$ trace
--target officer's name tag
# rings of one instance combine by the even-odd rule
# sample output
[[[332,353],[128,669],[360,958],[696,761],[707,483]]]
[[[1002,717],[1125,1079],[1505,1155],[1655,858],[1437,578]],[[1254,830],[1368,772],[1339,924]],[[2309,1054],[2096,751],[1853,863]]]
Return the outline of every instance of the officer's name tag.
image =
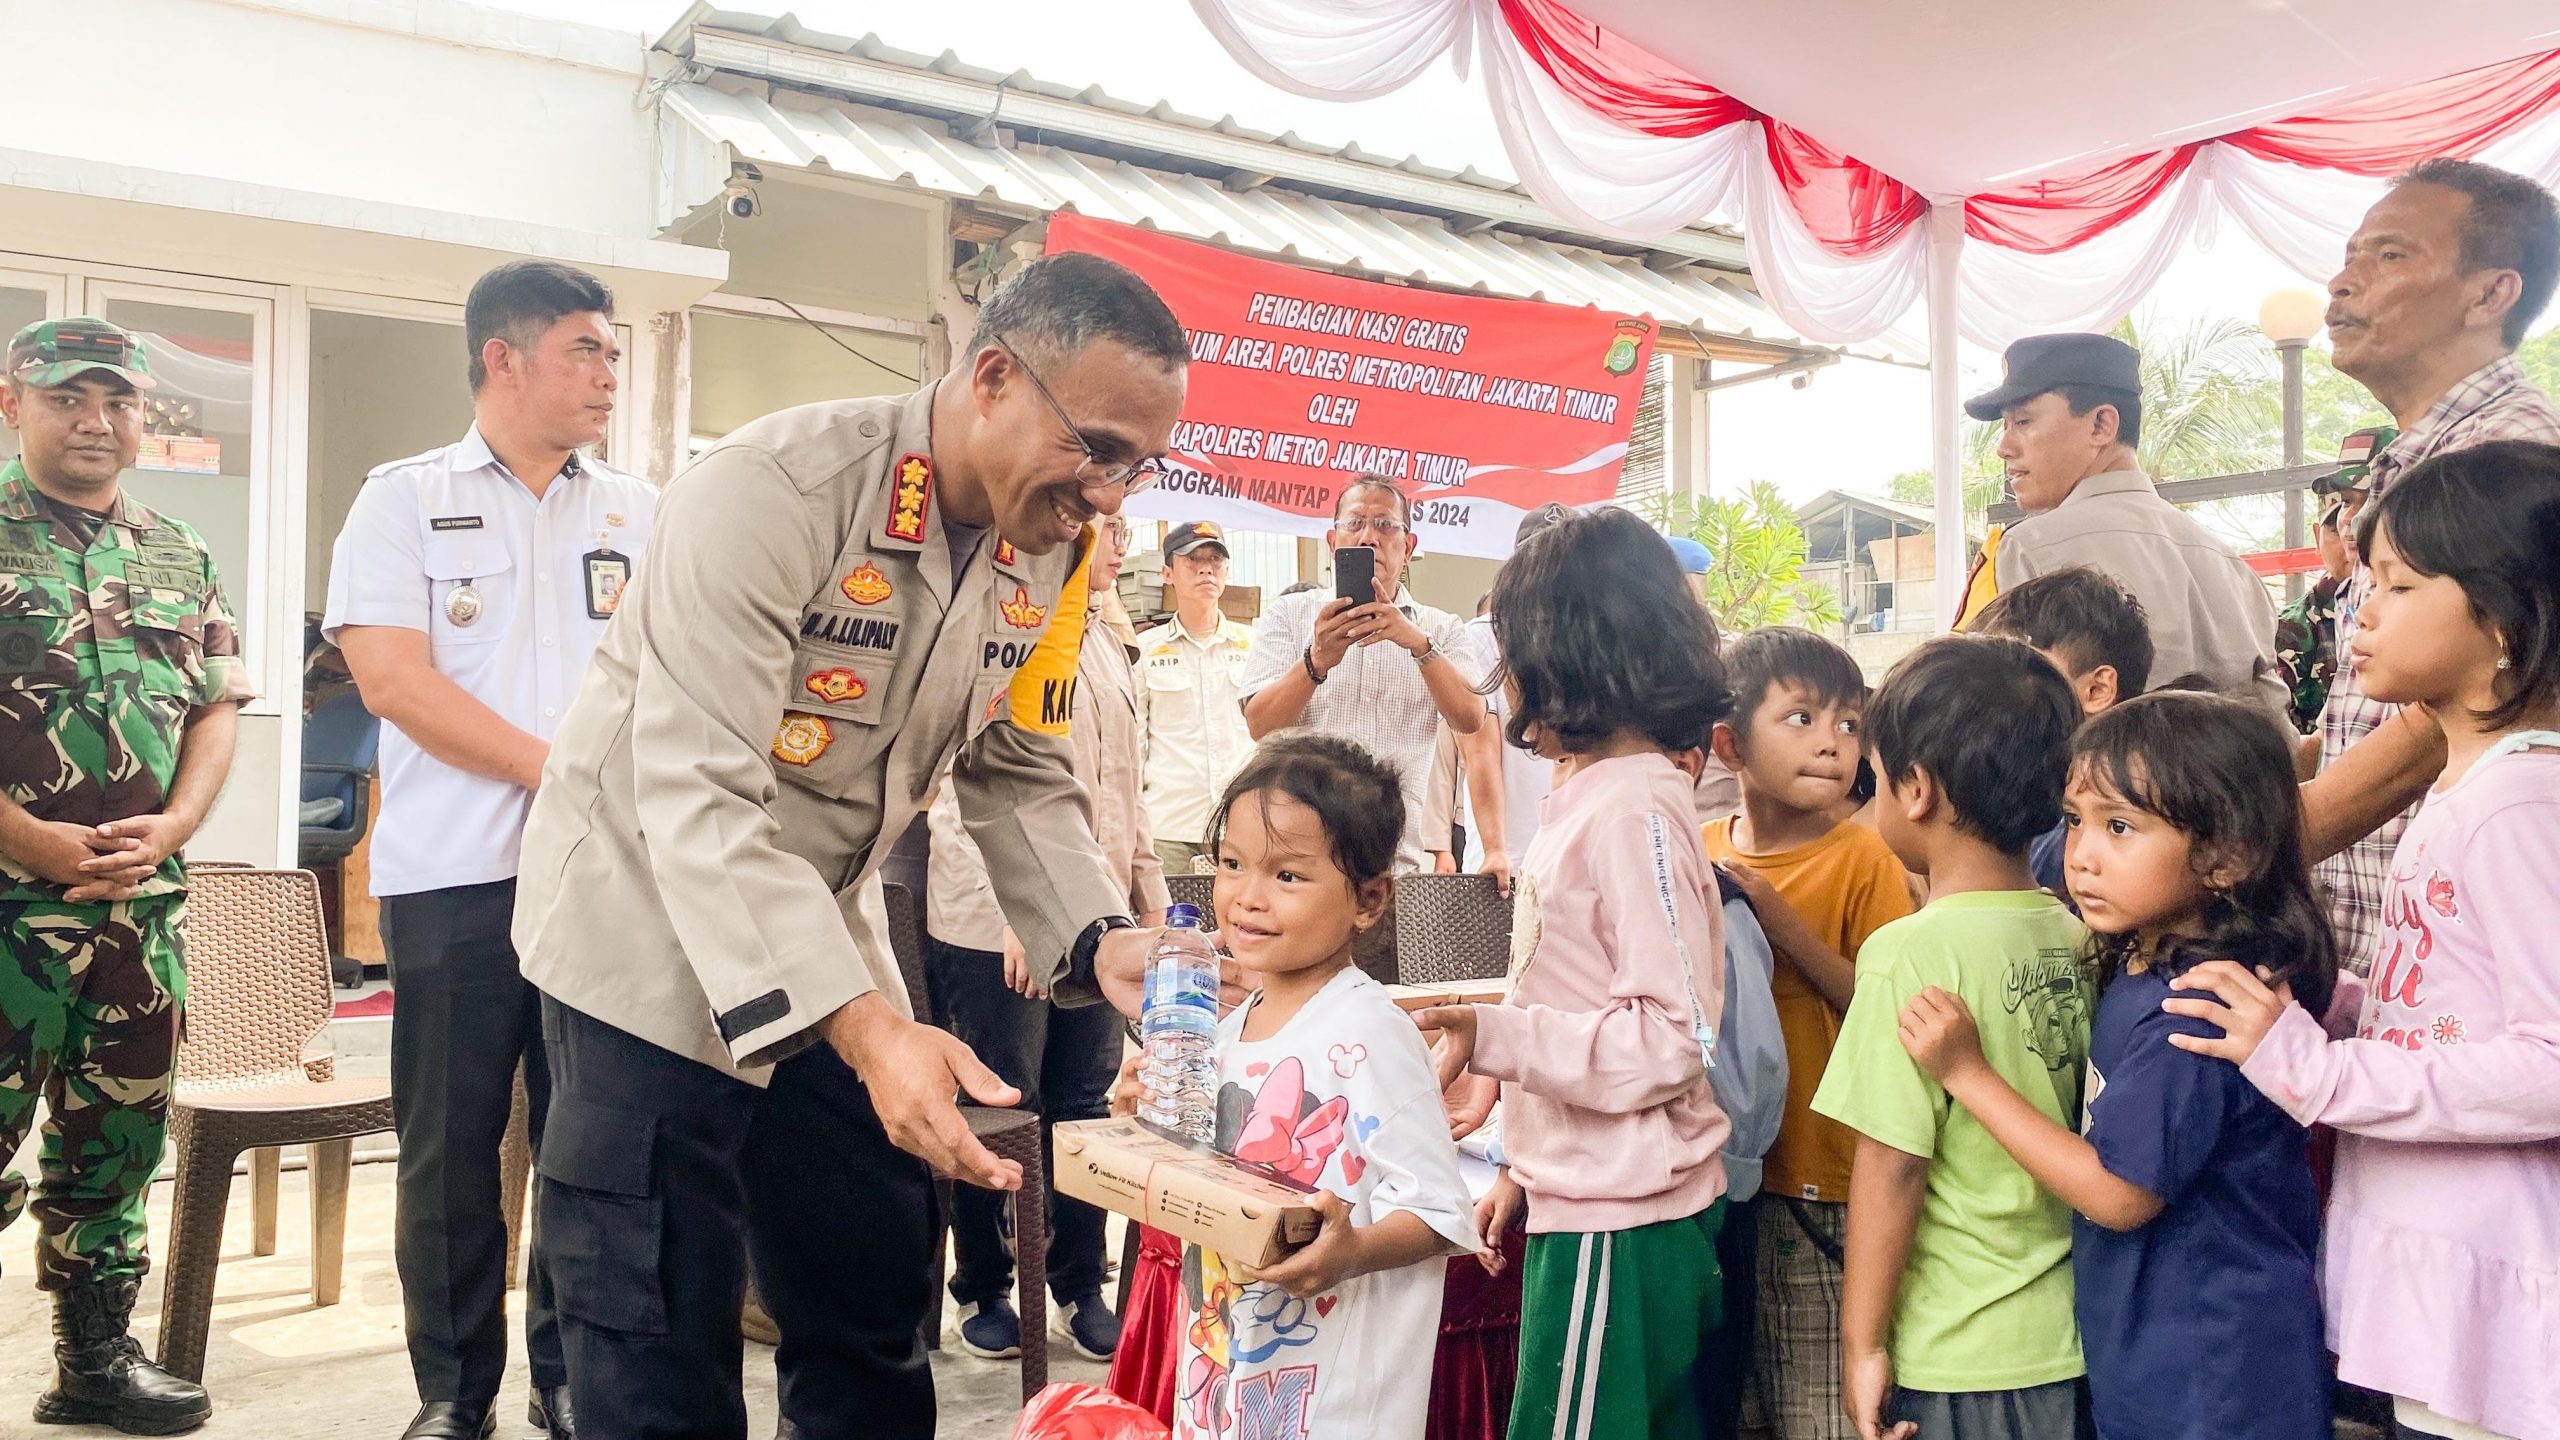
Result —
[[[484,525],[483,517],[478,515],[460,516],[432,517],[430,523],[432,531],[439,532],[483,529]]]
[[[200,595],[205,587],[202,571],[197,567],[143,564],[129,564],[124,567],[124,576],[130,588],[176,591],[191,596]]]
[[[586,553],[582,558],[585,581],[586,607],[589,618],[605,619],[615,613],[629,581],[631,561],[625,556],[608,548]]]
[[[0,573],[27,574],[53,574],[59,571],[48,541],[39,535],[30,536],[14,531],[9,527],[0,527]]]

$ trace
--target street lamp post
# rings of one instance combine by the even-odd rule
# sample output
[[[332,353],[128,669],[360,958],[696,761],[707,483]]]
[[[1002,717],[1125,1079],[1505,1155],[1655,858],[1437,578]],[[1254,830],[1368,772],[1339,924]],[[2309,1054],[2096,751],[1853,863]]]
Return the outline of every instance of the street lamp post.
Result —
[[[2304,358],[2309,343],[2325,324],[2325,298],[2314,291],[2288,288],[2271,294],[2262,304],[2259,317],[2262,331],[2277,349],[2282,369],[2282,419],[2283,463],[2288,469],[2304,464]],[[2283,542],[2288,550],[2299,550],[2309,543],[2305,532],[2303,493],[2299,487],[2288,487],[2283,494]],[[2298,599],[2304,590],[2304,578],[2299,572],[2287,576],[2287,597]]]

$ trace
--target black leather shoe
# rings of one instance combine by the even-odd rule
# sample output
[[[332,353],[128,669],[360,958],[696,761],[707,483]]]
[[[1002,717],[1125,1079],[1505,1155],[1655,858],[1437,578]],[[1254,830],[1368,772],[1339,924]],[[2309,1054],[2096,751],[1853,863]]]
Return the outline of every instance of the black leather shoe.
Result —
[[[485,1406],[467,1406],[454,1402],[437,1401],[424,1404],[402,1434],[401,1440],[491,1440],[495,1429],[494,1412]]]
[[[78,1284],[55,1294],[56,1374],[53,1386],[38,1399],[32,1418],[43,1424],[105,1425],[130,1435],[173,1435],[202,1427],[212,1410],[205,1388],[174,1376],[149,1360],[127,1330],[139,1282],[134,1276],[120,1276]]]
[[[528,1407],[528,1423],[550,1440],[574,1440],[575,1428],[569,1390],[562,1386],[533,1390]]]

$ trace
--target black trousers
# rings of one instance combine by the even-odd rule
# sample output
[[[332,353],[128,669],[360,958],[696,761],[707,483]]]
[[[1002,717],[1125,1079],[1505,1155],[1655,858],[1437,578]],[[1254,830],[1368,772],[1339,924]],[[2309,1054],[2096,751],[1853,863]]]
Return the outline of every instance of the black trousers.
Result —
[[[1000,954],[953,946],[928,937],[928,964],[938,1021],[966,1044],[1041,1116],[1044,1154],[1051,1126],[1057,1121],[1101,1118],[1107,1114],[1110,1090],[1118,1072],[1124,1040],[1121,1015],[1108,1004],[1066,1008],[1024,997],[1004,985]],[[1009,1242],[1012,1196],[963,1184],[954,1188],[952,1221],[955,1262],[950,1289],[954,1301],[972,1305],[1010,1296],[1016,1263]],[[1062,1197],[1052,1187],[1048,1203],[1048,1275],[1051,1294],[1061,1304],[1100,1295],[1105,1271],[1105,1213],[1087,1203]]]
[[[745,1440],[740,1316],[750,1242],[760,1296],[783,1335],[776,1359],[782,1415],[805,1440],[927,1440],[935,1430],[934,1392],[918,1329],[935,1302],[929,1277],[936,1204],[928,1167],[890,1144],[860,1080],[822,1045],[776,1065],[769,1089],[758,1088],[621,1031],[545,996],[541,1010],[556,1092],[540,1159],[536,1206],[550,1255],[573,1402],[582,1433],[624,1439]]]
[[[500,1163],[519,1061],[523,1064],[533,1143],[540,1146],[551,1092],[535,991],[522,977],[509,932],[516,883],[507,881],[384,897],[379,919],[394,986],[391,1076],[399,1150],[394,1254],[403,1289],[405,1333],[420,1399],[484,1406],[495,1398],[506,1368],[506,1219],[501,1201]],[[560,1343],[538,1226],[527,1238],[526,1341],[532,1383],[545,1389],[565,1382]]]
[[[1723,1314],[1719,1327],[1707,1333],[1692,1372],[1707,1440],[1732,1440],[1739,1434],[1742,1400],[1756,1336],[1758,1215],[1764,1197],[1756,1193],[1750,1200],[1728,1207],[1715,1244],[1722,1278]]]

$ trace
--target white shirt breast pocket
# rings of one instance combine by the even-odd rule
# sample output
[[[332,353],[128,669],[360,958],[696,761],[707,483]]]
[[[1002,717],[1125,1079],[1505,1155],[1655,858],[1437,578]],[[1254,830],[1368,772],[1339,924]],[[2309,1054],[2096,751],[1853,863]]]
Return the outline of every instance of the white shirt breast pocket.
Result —
[[[514,619],[518,596],[514,561],[498,538],[484,531],[457,531],[429,535],[423,548],[423,569],[429,584],[429,633],[434,649],[492,643],[502,638]]]

